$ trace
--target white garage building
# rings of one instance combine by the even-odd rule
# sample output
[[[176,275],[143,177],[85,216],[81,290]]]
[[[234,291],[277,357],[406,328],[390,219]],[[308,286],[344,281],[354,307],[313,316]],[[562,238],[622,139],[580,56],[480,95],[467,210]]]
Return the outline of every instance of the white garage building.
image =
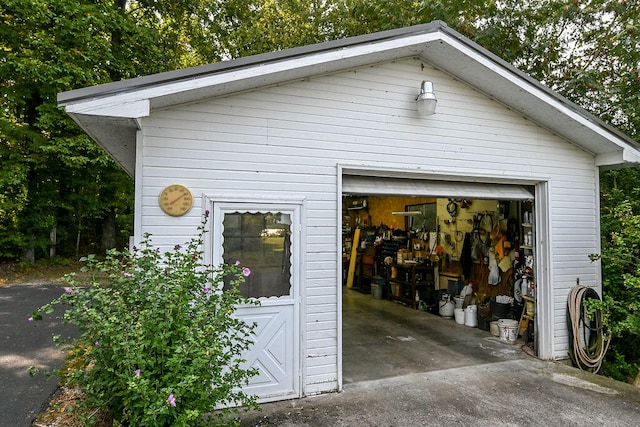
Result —
[[[568,292],[579,276],[581,284],[600,288],[600,264],[591,262],[587,255],[600,251],[599,202],[599,169],[639,163],[638,144],[439,21],[427,24],[234,60],[61,93],[58,104],[135,179],[135,241],[150,232],[155,243],[169,247],[187,240],[194,234],[205,210],[212,211],[212,232],[205,251],[214,264],[249,249],[256,217],[261,238],[282,238],[278,259],[280,269],[257,267],[253,295],[262,299],[261,307],[241,308],[239,313],[258,322],[257,341],[249,360],[262,372],[248,389],[264,401],[294,398],[342,388],[341,293],[343,286],[343,205],[345,196],[414,197],[512,201],[531,204],[534,230],[531,252],[535,254],[536,302],[536,345],[539,358],[555,359],[567,357],[566,301]],[[437,98],[436,114],[418,115],[416,100],[423,81],[431,82]],[[185,202],[185,212],[162,211],[160,195],[166,188],[180,198],[185,188],[193,197],[193,206]]]

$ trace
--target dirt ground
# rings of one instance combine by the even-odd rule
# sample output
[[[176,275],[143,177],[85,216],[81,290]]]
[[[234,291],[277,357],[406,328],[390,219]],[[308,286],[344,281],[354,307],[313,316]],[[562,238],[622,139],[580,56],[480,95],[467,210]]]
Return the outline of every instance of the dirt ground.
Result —
[[[63,261],[52,262],[48,261],[38,261],[33,264],[29,264],[14,262],[0,262],[0,286],[18,285],[25,283],[47,283],[64,285],[64,275],[73,272],[80,274],[80,270],[82,266],[81,262]]]

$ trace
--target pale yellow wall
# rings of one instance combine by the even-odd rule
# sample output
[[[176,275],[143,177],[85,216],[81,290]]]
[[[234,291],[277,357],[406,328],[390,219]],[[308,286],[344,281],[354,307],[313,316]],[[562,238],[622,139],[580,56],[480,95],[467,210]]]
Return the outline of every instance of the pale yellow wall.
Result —
[[[405,211],[405,206],[410,205],[436,202],[436,198],[414,197],[382,196],[369,196],[361,198],[355,198],[358,200],[367,199],[367,209],[349,211],[353,217],[360,216],[361,220],[361,225],[367,222],[371,225],[377,227],[383,224],[387,226],[392,226],[396,229],[405,229],[405,217],[393,216],[391,212],[398,211]]]

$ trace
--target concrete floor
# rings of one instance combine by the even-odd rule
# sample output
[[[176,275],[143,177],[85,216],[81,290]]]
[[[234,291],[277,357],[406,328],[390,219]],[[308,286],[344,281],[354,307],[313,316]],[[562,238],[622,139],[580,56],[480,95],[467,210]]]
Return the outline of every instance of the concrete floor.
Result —
[[[445,319],[437,315],[413,309],[388,300],[378,300],[369,295],[343,288],[343,380],[345,389],[352,382],[380,379],[422,372],[427,372],[529,357],[521,349],[523,342],[519,341],[512,345],[502,342],[487,331],[458,324],[452,319]]]
[[[581,371],[561,362],[543,361],[524,353],[521,341],[513,345],[502,342],[485,331],[461,325],[433,314],[411,309],[386,300],[375,300],[372,296],[343,289],[343,392],[263,404],[261,412],[252,411],[240,415],[240,426],[472,426],[476,427],[525,426],[530,427],[562,425],[580,427],[622,426],[640,425],[640,389],[608,378]]]

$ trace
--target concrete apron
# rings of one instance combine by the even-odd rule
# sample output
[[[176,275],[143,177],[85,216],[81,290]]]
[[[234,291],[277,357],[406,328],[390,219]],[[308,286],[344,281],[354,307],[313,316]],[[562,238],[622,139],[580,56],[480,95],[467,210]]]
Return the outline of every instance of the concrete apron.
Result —
[[[462,325],[435,315],[414,310],[395,303],[343,289],[343,368],[344,388],[342,392],[262,405],[262,412],[250,412],[241,416],[241,425],[317,426],[416,426],[435,425],[514,426],[567,425],[585,426],[636,425],[640,417],[640,389],[604,377],[586,373],[562,363],[542,361],[523,353],[520,340],[513,345],[502,342],[488,332]]]

